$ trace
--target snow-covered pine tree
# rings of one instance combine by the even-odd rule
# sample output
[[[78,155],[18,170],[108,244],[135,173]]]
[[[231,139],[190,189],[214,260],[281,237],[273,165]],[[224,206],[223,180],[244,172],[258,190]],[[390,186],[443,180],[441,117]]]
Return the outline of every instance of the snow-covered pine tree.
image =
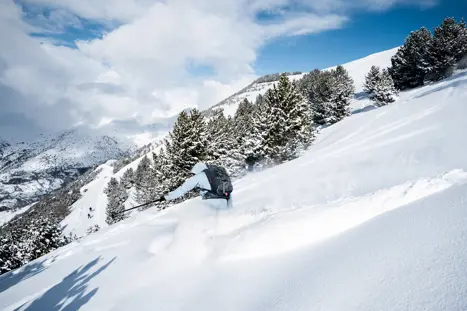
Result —
[[[250,112],[254,112],[252,111],[254,110],[256,105],[259,105],[264,102],[264,95],[260,94],[259,93],[255,99],[254,105],[250,108]]]
[[[254,110],[254,106],[252,102],[251,102],[246,98],[242,101],[241,101],[235,113],[234,118],[238,118],[247,116],[251,116]],[[258,104],[263,101],[263,95],[259,94],[256,99],[256,104]]]
[[[334,82],[335,76],[331,71],[322,71],[316,70],[310,73],[311,77],[309,77],[308,98],[308,102],[312,109],[313,123],[317,125],[323,125],[329,122],[329,120],[333,115],[332,111],[332,107],[333,103],[331,101],[333,96],[335,81]]]
[[[254,125],[253,120],[255,116],[256,110],[262,104],[264,100],[262,95],[258,95],[255,104],[251,103],[248,99],[245,99],[240,103],[238,108],[231,123],[230,131],[232,132],[232,138],[235,142],[236,146],[238,146],[238,151],[239,159],[244,162],[239,164],[239,175],[243,169],[249,160],[253,166],[253,157],[249,158],[248,157],[250,154],[250,150],[253,146],[248,143],[250,143],[250,139],[254,134],[252,133]]]
[[[315,129],[312,118],[312,110],[306,99],[302,96],[294,101],[290,101],[286,108],[287,118],[286,136],[290,137],[283,149],[282,156],[282,160],[286,161],[297,158],[300,154],[310,146],[315,138]],[[296,92],[301,95],[301,94],[297,87],[293,92]]]
[[[2,274],[20,267],[27,263],[40,257],[56,249],[69,243],[68,239],[63,236],[60,227],[58,220],[48,215],[41,215],[31,219],[27,225],[18,229],[14,228],[3,234],[0,238],[0,274]]]
[[[143,204],[151,201],[155,199],[154,193],[157,186],[152,166],[151,165],[151,161],[146,154],[139,163],[135,173],[135,183],[136,195],[135,199],[139,204]],[[143,210],[148,208],[148,206],[144,206],[139,210]]]
[[[237,121],[235,122],[240,122],[243,120],[252,125],[247,128],[247,131],[238,133],[241,137],[241,153],[244,155],[245,163],[250,171],[265,164],[266,155],[265,144],[266,137],[270,127],[271,120],[268,115],[269,111],[267,102],[265,99],[270,91],[269,89],[262,98],[255,103],[253,113],[251,118],[244,117],[243,119],[236,115]]]
[[[0,275],[4,274],[17,268],[27,263],[22,245],[21,236],[16,236],[10,233],[9,233],[0,238]]]
[[[331,71],[334,77],[333,81],[331,103],[332,101],[332,113],[330,118],[328,122],[332,124],[337,122],[350,115],[350,108],[349,108],[351,99],[354,95],[355,91],[354,81],[350,76],[347,71],[343,66],[337,66],[336,69]]]
[[[459,24],[461,31],[461,35],[459,36],[459,40],[457,44],[458,46],[459,53],[460,59],[458,62],[457,68],[460,69],[467,69],[467,27],[465,22],[463,18],[459,23]]]
[[[55,222],[53,218],[48,218],[44,216],[34,220],[29,227],[30,237],[29,243],[30,254],[28,260],[29,261],[33,260],[42,256],[58,248],[67,244],[67,240],[62,234],[59,223]]]
[[[128,168],[124,173],[122,176],[121,181],[121,182],[125,189],[129,189],[133,187],[135,184],[135,174],[133,168]]]
[[[380,107],[386,105],[395,101],[395,98],[398,94],[398,92],[394,85],[392,78],[387,69],[383,69],[381,73],[379,78],[374,85],[374,89],[372,93],[369,98],[375,101],[375,105]]]
[[[456,23],[455,19],[450,17],[445,19],[441,25],[435,28],[433,38],[429,44],[428,53],[428,61],[430,68],[430,72],[427,77],[428,81],[437,81],[452,75],[453,72],[457,63],[461,61],[465,55],[467,50],[467,33],[464,22]]]
[[[227,119],[226,130],[226,149],[229,151],[220,159],[222,164],[227,170],[231,177],[238,177],[242,176],[245,172],[245,159],[243,151],[241,142],[238,138],[238,134],[236,130],[236,126],[235,122],[233,118],[229,116]]]
[[[158,154],[153,153],[154,171],[155,177],[157,184],[157,188],[161,195],[169,191],[170,187],[170,179],[172,176],[171,165],[167,156],[164,148],[161,148]]]
[[[207,125],[208,141],[208,153],[209,161],[224,167],[229,173],[233,177],[239,176],[241,173],[241,169],[244,165],[244,159],[240,152],[240,148],[237,140],[235,136],[234,122],[230,117],[226,118],[224,115],[223,109],[217,109],[214,113]],[[241,109],[248,108],[244,105],[241,105]],[[247,111],[242,111],[239,113],[250,113]]]
[[[171,176],[169,183],[170,190],[180,185],[184,180],[190,176],[190,172],[194,165],[199,162],[203,162],[208,159],[206,126],[203,117],[197,109],[193,109],[189,114],[183,111],[179,115],[171,133],[169,133],[169,138],[165,142],[166,152],[167,158],[170,164]]]
[[[426,75],[430,70],[428,62],[428,48],[432,39],[432,34],[426,28],[422,27],[420,30],[414,31],[407,37],[403,45],[391,59],[392,66],[389,71],[396,87],[399,90],[404,90],[417,87],[423,85]]]
[[[317,79],[319,79],[321,72],[319,69],[314,69],[314,70],[304,75],[301,79],[297,81],[297,86],[299,90],[304,98],[308,98],[310,89],[311,89],[314,84],[317,83]]]
[[[368,93],[369,95],[373,94],[375,88],[375,84],[377,83],[380,78],[381,72],[380,73],[380,68],[377,66],[372,66],[369,72],[368,73],[365,77],[365,81],[363,87],[364,92]]]
[[[168,162],[163,149],[158,152],[160,153],[153,152],[153,176],[155,188],[153,189],[151,201],[153,201],[161,197],[169,191],[169,185],[168,181],[170,178],[170,173],[168,169]],[[163,209],[167,207],[167,202],[159,202],[155,204],[159,209]]]
[[[226,148],[227,132],[227,119],[224,114],[223,108],[214,110],[210,119],[206,126],[208,139],[208,156],[209,160],[218,164],[219,159],[229,152]]]
[[[300,151],[308,147],[313,138],[312,131],[311,110],[299,91],[295,84],[294,85],[284,73],[281,77],[278,83],[269,91],[265,97],[266,109],[269,120],[267,132],[264,143],[266,157],[272,164],[280,163],[296,157]]]
[[[122,220],[126,218],[126,216],[123,212],[125,208],[124,205],[125,201],[129,198],[125,188],[120,184],[116,178],[112,177],[107,187],[104,191],[107,196],[108,200],[106,211],[107,218],[106,219],[107,224],[111,225]]]
[[[245,99],[240,103],[232,121],[235,128],[236,133],[237,133],[236,137],[241,144],[242,144],[243,139],[247,134],[250,130],[252,126],[252,121],[255,111],[256,107],[260,105],[264,101],[262,95],[258,95],[256,99],[256,103],[254,104],[249,101]]]

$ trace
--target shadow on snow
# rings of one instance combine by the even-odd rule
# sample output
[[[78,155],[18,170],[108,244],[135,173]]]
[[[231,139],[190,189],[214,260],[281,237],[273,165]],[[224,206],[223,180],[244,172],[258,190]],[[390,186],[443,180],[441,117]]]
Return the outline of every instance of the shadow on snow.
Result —
[[[68,275],[60,282],[46,291],[43,295],[34,300],[29,306],[24,309],[23,308],[27,303],[14,310],[17,311],[22,310],[31,311],[35,310],[62,311],[72,311],[80,309],[84,305],[89,302],[92,297],[97,293],[98,288],[95,288],[88,292],[88,285],[89,281],[101,273],[117,258],[114,258],[103,265],[93,272],[89,273],[92,268],[97,265],[102,258],[98,257],[84,266],[80,267]]]
[[[38,261],[24,266],[16,270],[12,271],[0,276],[0,293],[21,282],[22,281],[27,279],[47,269],[44,265],[45,260],[41,260],[43,261]]]

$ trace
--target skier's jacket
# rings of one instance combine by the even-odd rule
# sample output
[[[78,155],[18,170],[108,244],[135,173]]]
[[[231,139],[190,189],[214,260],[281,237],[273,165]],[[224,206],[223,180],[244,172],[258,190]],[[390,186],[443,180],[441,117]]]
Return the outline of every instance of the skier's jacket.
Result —
[[[182,185],[173,191],[167,194],[165,197],[166,200],[173,200],[179,198],[183,196],[188,192],[196,188],[200,188],[200,194],[203,199],[217,199],[221,198],[230,199],[230,194],[233,189],[230,182],[230,177],[229,180],[230,187],[225,188],[225,197],[216,195],[216,189],[212,189],[213,176],[209,176],[211,180],[207,177],[210,175],[211,170],[208,170],[208,166],[204,163],[198,163],[192,168],[191,172],[195,175],[186,180]]]

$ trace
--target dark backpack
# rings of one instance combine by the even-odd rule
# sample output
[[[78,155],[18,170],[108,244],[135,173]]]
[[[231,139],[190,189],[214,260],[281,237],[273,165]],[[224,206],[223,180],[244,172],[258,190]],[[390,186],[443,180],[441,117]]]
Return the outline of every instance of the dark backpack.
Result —
[[[233,190],[233,188],[230,177],[227,172],[224,168],[216,165],[207,164],[207,168],[203,171],[206,175],[208,179],[211,186],[211,190],[203,189],[209,191],[206,195],[206,199],[215,198],[219,198],[230,199],[230,195]]]

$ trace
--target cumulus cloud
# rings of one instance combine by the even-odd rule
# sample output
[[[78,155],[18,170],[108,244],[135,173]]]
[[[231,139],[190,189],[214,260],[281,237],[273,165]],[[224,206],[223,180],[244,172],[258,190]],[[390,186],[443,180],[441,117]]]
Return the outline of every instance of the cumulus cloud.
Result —
[[[390,0],[358,0],[352,5],[342,0],[323,0],[319,1],[297,0],[100,0],[23,0],[15,2],[3,0],[0,4],[0,97],[10,99],[1,108],[0,117],[10,114],[20,115],[41,127],[59,129],[77,125],[99,126],[114,120],[132,119],[147,124],[158,118],[172,115],[188,107],[205,108],[223,99],[256,78],[252,68],[259,49],[271,39],[282,36],[304,35],[342,27],[348,19],[345,11],[357,5],[363,6],[386,7],[399,3],[416,1]],[[77,40],[74,47],[53,44],[53,40],[30,36],[38,32],[66,32],[68,28],[81,29],[85,20],[108,26],[108,32],[89,40]],[[206,68],[209,74],[199,75],[195,68]],[[261,14],[269,15],[267,19],[257,18]]]

